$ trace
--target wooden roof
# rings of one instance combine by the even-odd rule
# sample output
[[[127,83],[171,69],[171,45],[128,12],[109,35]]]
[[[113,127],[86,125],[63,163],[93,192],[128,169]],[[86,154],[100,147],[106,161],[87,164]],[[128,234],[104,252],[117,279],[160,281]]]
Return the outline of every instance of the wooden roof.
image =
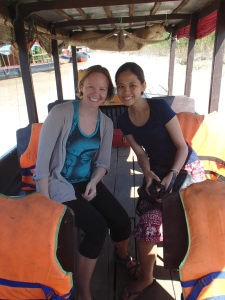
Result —
[[[0,6],[0,26],[7,24],[8,27],[13,27],[13,23],[15,19],[20,18],[24,20],[28,31],[32,23],[38,33],[52,33],[56,34],[59,41],[61,37],[68,37],[75,33],[94,31],[100,33],[107,33],[121,28],[131,32],[140,28],[148,28],[155,24],[161,24],[169,31],[173,28],[181,28],[190,23],[190,19],[193,13],[198,13],[203,16],[216,9],[217,1],[207,0],[167,0],[161,1],[157,0],[153,1],[147,0],[109,0],[105,1],[101,0],[59,0],[55,1],[43,0],[2,0]],[[4,43],[8,39],[8,35],[4,36],[4,29],[0,34],[0,41]]]

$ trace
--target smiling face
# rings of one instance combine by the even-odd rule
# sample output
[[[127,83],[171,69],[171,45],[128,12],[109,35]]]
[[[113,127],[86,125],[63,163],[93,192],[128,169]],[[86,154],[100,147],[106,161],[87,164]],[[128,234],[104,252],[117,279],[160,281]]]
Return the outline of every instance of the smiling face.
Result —
[[[146,84],[144,81],[143,85],[138,78],[134,73],[129,70],[122,72],[118,75],[117,80],[117,92],[120,99],[126,106],[130,106],[131,105],[135,102],[140,99],[142,94],[145,90]]]
[[[83,100],[87,103],[92,106],[98,106],[100,105],[106,100],[108,91],[109,83],[107,78],[104,74],[96,72],[90,74],[90,75],[86,77],[80,89],[83,94]]]

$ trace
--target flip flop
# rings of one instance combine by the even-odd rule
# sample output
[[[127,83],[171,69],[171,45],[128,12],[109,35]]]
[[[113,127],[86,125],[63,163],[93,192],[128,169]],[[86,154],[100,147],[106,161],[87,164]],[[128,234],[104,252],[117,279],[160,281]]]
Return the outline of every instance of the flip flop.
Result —
[[[125,300],[129,300],[129,297],[133,296],[137,296],[133,299],[131,300],[134,300],[146,289],[152,286],[156,283],[156,279],[153,279],[153,282],[145,288],[143,290],[139,291],[130,291],[128,288],[127,290],[129,294],[128,295]]]
[[[131,256],[129,252],[126,258],[126,259],[119,258],[121,257],[114,251],[114,260],[122,266],[130,276],[133,280],[137,280],[136,271],[137,273],[138,268],[140,268],[140,264]],[[127,262],[130,262],[128,261],[132,261],[136,263],[134,266],[130,267],[127,266]]]

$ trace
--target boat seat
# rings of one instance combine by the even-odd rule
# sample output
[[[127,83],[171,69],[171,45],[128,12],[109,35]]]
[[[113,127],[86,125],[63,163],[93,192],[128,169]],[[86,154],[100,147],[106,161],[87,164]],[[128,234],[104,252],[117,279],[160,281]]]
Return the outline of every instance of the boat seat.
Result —
[[[48,111],[48,114],[52,108],[56,105],[64,103],[70,101],[74,100],[72,99],[70,100],[56,100],[53,102],[49,103],[47,107]],[[76,98],[77,100],[79,99],[77,98]]]
[[[183,95],[179,96],[164,96],[152,97],[152,99],[164,99],[173,110],[177,113],[184,112],[188,112],[195,113],[195,100],[192,98],[186,96],[186,95]]]

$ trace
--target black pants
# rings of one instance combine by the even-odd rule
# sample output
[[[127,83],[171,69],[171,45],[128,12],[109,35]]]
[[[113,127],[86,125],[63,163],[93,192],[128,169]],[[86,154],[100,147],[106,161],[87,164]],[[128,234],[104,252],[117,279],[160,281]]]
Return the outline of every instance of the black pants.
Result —
[[[97,195],[93,200],[89,201],[83,198],[81,194],[84,193],[86,186],[88,182],[82,182],[74,185],[73,184],[77,200],[68,201],[63,203],[72,209],[75,214],[75,225],[83,231],[85,235],[79,248],[80,254],[88,258],[93,259],[97,258],[100,254],[108,229],[110,229],[110,236],[114,242],[119,242],[128,239],[131,233],[131,224],[127,213],[125,210],[101,181],[97,185]]]

